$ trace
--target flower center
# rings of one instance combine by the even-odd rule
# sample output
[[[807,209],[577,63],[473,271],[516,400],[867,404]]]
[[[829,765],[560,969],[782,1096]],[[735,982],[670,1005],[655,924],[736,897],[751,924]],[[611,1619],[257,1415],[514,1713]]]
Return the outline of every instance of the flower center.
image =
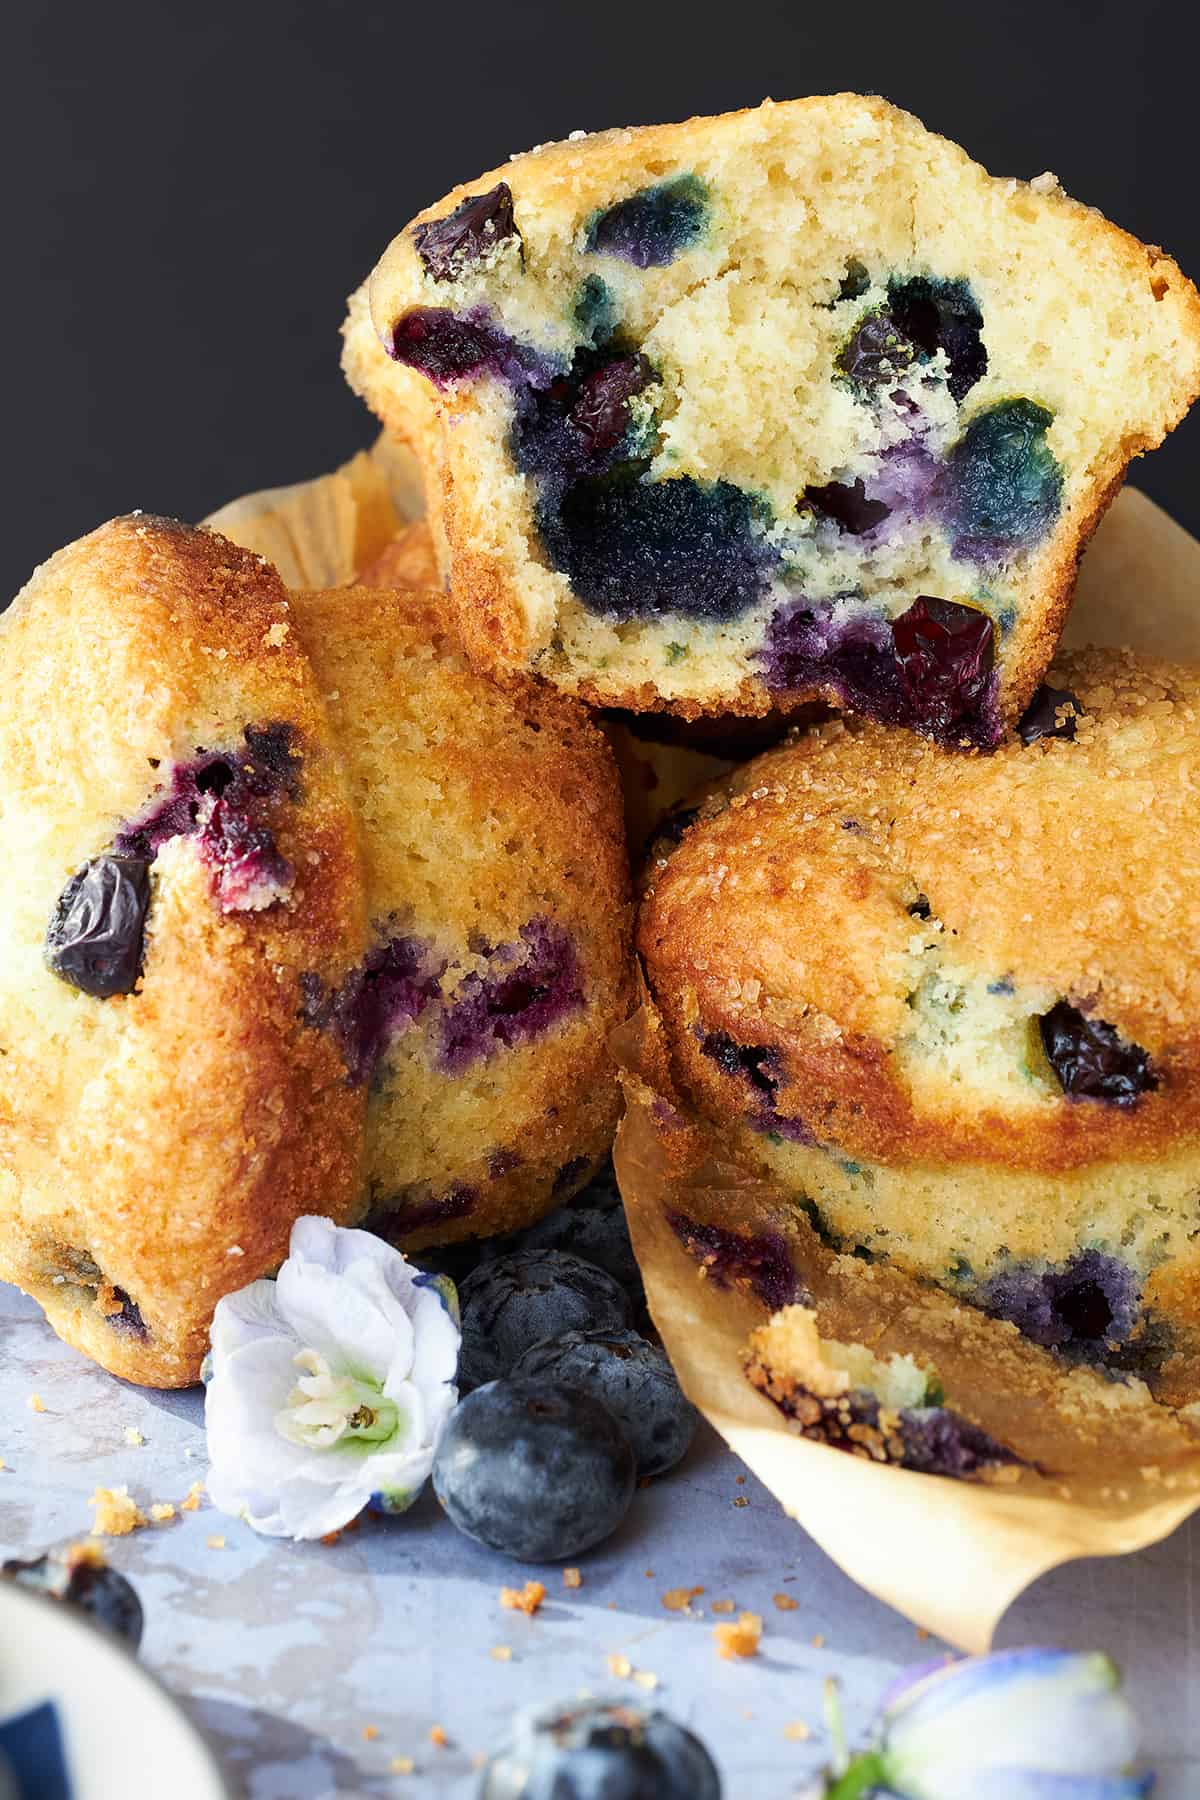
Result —
[[[382,1443],[393,1435],[400,1419],[396,1404],[385,1396],[378,1384],[346,1373],[335,1374],[326,1359],[314,1349],[304,1349],[294,1357],[295,1366],[302,1372],[283,1409],[275,1415],[275,1429],[287,1440],[308,1449],[327,1449],[350,1438],[373,1444]]]

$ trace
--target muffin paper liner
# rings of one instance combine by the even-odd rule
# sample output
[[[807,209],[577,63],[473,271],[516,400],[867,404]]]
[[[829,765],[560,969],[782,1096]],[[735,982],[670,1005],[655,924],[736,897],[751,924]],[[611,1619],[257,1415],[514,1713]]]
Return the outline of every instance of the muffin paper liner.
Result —
[[[856,1582],[961,1650],[985,1651],[1006,1608],[1037,1575],[1077,1557],[1123,1554],[1161,1540],[1200,1504],[1200,1426],[1150,1402],[1143,1389],[1065,1368],[1015,1332],[883,1266],[829,1251],[778,1190],[725,1159],[719,1139],[675,1094],[658,1017],[645,994],[638,1012],[612,1040],[627,1098],[614,1157],[652,1316],[688,1396],[793,1517]],[[824,1336],[867,1343],[880,1356],[902,1351],[936,1367],[951,1406],[1017,1452],[1030,1466],[995,1482],[969,1482],[911,1472],[804,1439],[744,1375],[746,1342],[792,1280],[815,1307]],[[407,450],[382,440],[327,477],[235,500],[206,522],[273,561],[291,587],[349,583],[422,508],[419,469]],[[1200,661],[1200,545],[1145,496],[1130,488],[1118,496],[1086,553],[1064,643],[1127,644],[1177,661]],[[729,746],[651,743],[624,719],[608,726],[626,789],[629,841],[635,860],[660,813],[731,766]],[[705,1255],[704,1226],[770,1246],[765,1265]]]

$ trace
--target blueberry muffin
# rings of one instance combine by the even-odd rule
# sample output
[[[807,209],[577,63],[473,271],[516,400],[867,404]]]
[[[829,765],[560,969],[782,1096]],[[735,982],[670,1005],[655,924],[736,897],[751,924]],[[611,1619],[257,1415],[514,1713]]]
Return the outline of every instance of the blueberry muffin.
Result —
[[[950,745],[993,745],[1024,709],[1051,659],[1069,602],[1078,555],[1132,458],[1159,443],[1200,390],[1200,298],[1172,261],[1065,196],[1051,175],[1029,183],[991,178],[959,149],[883,101],[840,94],[659,128],[613,131],[542,147],[457,189],[404,228],[350,306],[345,359],[350,379],[392,430],[408,434],[424,457],[465,644],[480,665],[528,671],[597,703],[697,716],[788,709],[819,697]]]
[[[617,1116],[617,1080],[605,1040],[631,1002],[630,912],[618,782],[609,749],[580,706],[530,681],[502,689],[472,670],[441,624],[438,594],[353,589],[292,596],[297,632],[312,663],[342,752],[360,832],[371,942],[363,959],[340,984],[306,980],[304,1015],[342,1056],[350,1083],[366,1097],[366,1222],[409,1250],[525,1225],[582,1186],[611,1143]]]
[[[359,1203],[365,1093],[347,1084],[338,1046],[300,1016],[305,981],[339,989],[368,948],[357,824],[332,730],[277,574],[259,558],[213,533],[136,515],[108,524],[44,564],[0,620],[0,1070],[0,1274],[39,1300],[56,1332],[117,1375],[162,1387],[195,1380],[216,1300],[279,1262],[295,1216],[310,1209],[344,1220]]]
[[[677,1081],[748,1167],[777,1183],[832,1249],[885,1263],[1016,1329],[1060,1362],[1144,1379],[1158,1397],[1178,1406],[1200,1400],[1200,1260],[1194,1236],[1200,1165],[1200,675],[1111,650],[1065,656],[1022,716],[1019,732],[990,756],[952,754],[864,721],[833,721],[740,768],[655,850],[638,938]]]

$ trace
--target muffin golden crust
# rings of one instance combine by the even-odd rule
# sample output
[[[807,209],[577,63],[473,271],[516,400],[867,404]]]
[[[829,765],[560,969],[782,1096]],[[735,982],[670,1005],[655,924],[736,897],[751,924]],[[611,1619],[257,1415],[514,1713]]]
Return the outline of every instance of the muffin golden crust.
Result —
[[[344,363],[353,386],[423,457],[463,639],[474,660],[493,670],[529,670],[596,703],[682,714],[765,713],[822,698],[950,744],[992,745],[1019,716],[1054,653],[1082,548],[1132,458],[1158,443],[1200,391],[1200,298],[1172,261],[1063,195],[1053,177],[1001,181],[887,102],[843,93],[662,127],[608,132],[539,148],[457,189],[404,228],[350,304]]]
[[[309,1014],[341,1044],[351,1078],[367,1091],[367,1217],[374,1228],[409,1248],[523,1226],[580,1186],[611,1144],[618,1108],[617,1080],[605,1039],[628,1012],[632,992],[631,922],[618,781],[610,750],[581,707],[530,681],[502,688],[473,671],[442,624],[444,601],[437,593],[354,589],[291,597],[298,631],[318,676],[343,753],[361,834],[372,942],[362,966],[339,992],[313,989]]]
[[[740,1158],[780,1182],[814,1217],[830,1242],[881,1257],[1015,1323],[1039,1344],[1116,1369],[1137,1367],[1167,1393],[1200,1323],[1200,1260],[1191,1241],[1200,1170],[1200,975],[1194,953],[1200,921],[1200,675],[1109,650],[1064,656],[1024,718],[1022,732],[990,756],[949,754],[875,726],[834,721],[738,769],[652,857],[638,938],[679,1081],[705,1114],[728,1131]]]
[[[113,521],[45,563],[0,621],[0,835],[5,873],[0,906],[0,1273],[37,1298],[57,1332],[118,1375],[163,1387],[195,1381],[216,1299],[280,1261],[294,1217],[317,1204],[334,1219],[347,1216],[359,1196],[364,1096],[348,1087],[334,1047],[300,1018],[303,976],[339,983],[363,953],[366,926],[355,822],[329,724],[278,577],[268,565],[213,533],[139,515]]]

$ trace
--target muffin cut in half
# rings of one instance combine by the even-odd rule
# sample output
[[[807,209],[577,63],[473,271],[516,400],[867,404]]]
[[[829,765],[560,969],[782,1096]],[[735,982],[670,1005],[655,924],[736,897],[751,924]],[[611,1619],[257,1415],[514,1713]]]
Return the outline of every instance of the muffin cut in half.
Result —
[[[629,1006],[628,894],[617,777],[607,746],[578,705],[529,682],[504,691],[468,667],[420,597],[358,590],[287,597],[272,567],[213,532],[140,516],[116,520],[50,559],[0,620],[0,1072],[0,1273],[39,1300],[56,1332],[118,1375],[162,1387],[196,1380],[216,1300],[277,1266],[299,1214],[377,1222],[407,1245],[525,1225],[582,1184],[610,1145],[618,1102],[605,1037]]]
[[[671,126],[579,136],[529,153],[453,192],[402,231],[351,304],[344,357],[351,384],[422,453],[464,643],[484,667],[527,670],[598,703],[678,714],[760,713],[821,698],[949,744],[993,745],[1022,712],[1051,658],[1069,602],[1077,558],[1131,458],[1160,442],[1200,390],[1200,298],[1173,262],[1062,194],[1052,176],[1029,183],[991,178],[959,149],[883,101],[841,94]]]
[[[1020,734],[990,757],[953,755],[868,723],[836,721],[738,769],[653,856],[638,941],[680,1086],[726,1136],[739,1161],[776,1182],[831,1247],[886,1262],[1017,1328],[1064,1361],[1146,1380],[1158,1397],[1178,1406],[1200,1400],[1200,1257],[1194,1228],[1200,1184],[1200,856],[1200,676],[1112,651],[1065,657],[1023,718]]]

